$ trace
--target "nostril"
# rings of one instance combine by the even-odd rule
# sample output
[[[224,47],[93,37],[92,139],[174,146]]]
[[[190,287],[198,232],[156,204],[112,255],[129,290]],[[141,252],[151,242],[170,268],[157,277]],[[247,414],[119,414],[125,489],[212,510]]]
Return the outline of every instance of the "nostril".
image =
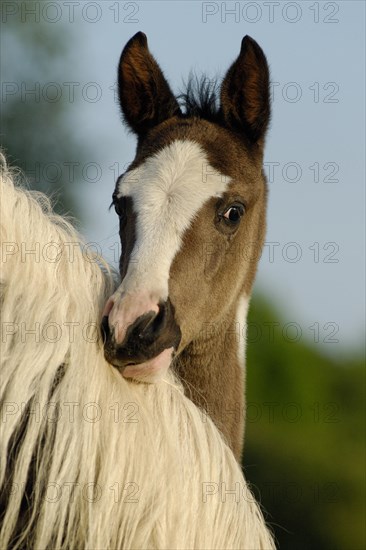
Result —
[[[144,315],[142,319],[141,317],[136,328],[137,329],[136,334],[140,341],[144,341],[146,343],[151,343],[155,341],[160,334],[164,328],[166,323],[166,313],[167,313],[165,304],[160,303],[158,313],[152,312],[152,311]]]
[[[103,316],[101,324],[101,330],[104,343],[105,343],[110,335],[109,319],[108,316]]]
[[[141,340],[146,339],[147,336],[151,336],[153,329],[154,320],[158,314],[152,311],[150,312],[145,314],[141,317],[140,318],[137,325],[138,334],[138,338]]]
[[[160,303],[159,306],[159,311],[155,317],[152,324],[152,330],[155,334],[159,332],[164,328],[166,316],[166,306],[164,303]]]

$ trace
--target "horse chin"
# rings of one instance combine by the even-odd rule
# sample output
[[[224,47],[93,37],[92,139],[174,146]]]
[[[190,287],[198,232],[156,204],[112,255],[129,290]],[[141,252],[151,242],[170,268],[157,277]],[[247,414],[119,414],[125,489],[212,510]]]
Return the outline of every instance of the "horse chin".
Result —
[[[166,349],[154,358],[142,363],[126,365],[127,366],[118,368],[124,378],[131,379],[141,382],[150,383],[155,383],[163,379],[167,373],[172,361],[174,349],[173,347]]]

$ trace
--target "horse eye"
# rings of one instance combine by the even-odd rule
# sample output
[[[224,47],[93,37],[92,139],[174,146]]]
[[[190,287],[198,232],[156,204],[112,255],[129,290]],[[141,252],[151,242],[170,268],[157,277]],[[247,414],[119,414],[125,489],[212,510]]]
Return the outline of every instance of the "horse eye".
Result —
[[[115,211],[118,216],[121,216],[122,212],[119,204],[117,203],[114,204]]]
[[[239,223],[241,218],[244,213],[245,210],[244,205],[240,205],[239,204],[231,206],[227,209],[223,215],[224,218],[230,223],[234,225]]]

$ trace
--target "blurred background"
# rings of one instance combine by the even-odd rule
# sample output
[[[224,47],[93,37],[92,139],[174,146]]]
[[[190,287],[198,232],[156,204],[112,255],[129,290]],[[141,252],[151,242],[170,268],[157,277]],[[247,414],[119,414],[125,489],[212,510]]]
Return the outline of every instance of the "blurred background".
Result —
[[[362,550],[365,546],[365,375],[363,358],[365,325],[365,220],[364,216],[365,152],[365,4],[361,2],[293,2],[107,1],[33,2],[2,1],[1,11],[1,143],[11,163],[22,168],[31,186],[53,196],[58,212],[71,214],[88,242],[116,267],[120,252],[116,214],[108,211],[115,180],[134,156],[135,140],[122,126],[116,95],[116,69],[121,50],[128,39],[140,29],[148,35],[149,45],[175,92],[179,93],[190,70],[207,73],[210,78],[221,77],[239,52],[242,36],[249,34],[263,47],[271,67],[273,116],[264,161],[269,187],[268,231],[250,311],[247,341],[247,418],[244,471],[272,526],[280,549]]]

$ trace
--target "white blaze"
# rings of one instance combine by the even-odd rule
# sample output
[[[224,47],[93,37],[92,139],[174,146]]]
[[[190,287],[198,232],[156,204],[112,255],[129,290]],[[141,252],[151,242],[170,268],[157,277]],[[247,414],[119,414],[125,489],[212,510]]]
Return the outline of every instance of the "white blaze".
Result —
[[[140,167],[127,173],[120,181],[117,197],[127,196],[133,198],[133,208],[136,214],[136,239],[125,278],[116,294],[122,298],[125,293],[136,294],[142,291],[155,299],[167,300],[168,294],[168,283],[171,264],[181,245],[183,234],[190,225],[196,214],[208,199],[221,196],[228,186],[229,178],[221,174],[209,165],[205,153],[196,142],[177,140],[146,160]]]

